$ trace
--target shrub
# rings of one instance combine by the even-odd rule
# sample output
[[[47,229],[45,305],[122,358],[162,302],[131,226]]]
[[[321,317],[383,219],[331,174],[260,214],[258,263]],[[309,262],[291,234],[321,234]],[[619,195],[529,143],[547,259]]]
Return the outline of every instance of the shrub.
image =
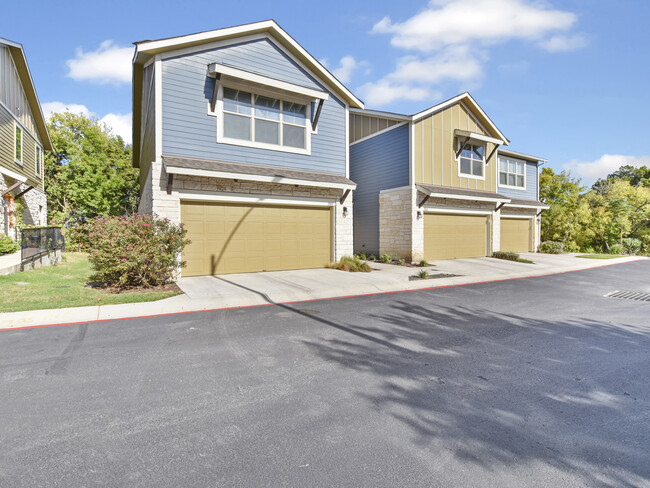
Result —
[[[520,258],[519,254],[514,252],[498,251],[494,252],[493,251],[492,257],[500,259],[502,259],[514,261],[518,261]]]
[[[626,254],[634,255],[638,254],[641,250],[643,245],[642,241],[640,239],[632,238],[623,238],[623,247]]]
[[[368,259],[365,253],[361,252],[355,255],[362,260],[366,260]]]
[[[68,251],[87,252],[90,248],[90,241],[88,236],[89,232],[89,223],[71,223],[61,229],[64,235],[66,248]]]
[[[392,261],[392,255],[385,253],[387,254],[382,254],[380,257],[380,261],[383,263],[388,263]]]
[[[371,254],[371,255],[368,256],[368,260],[371,261],[376,261],[376,256]]]
[[[428,272],[425,270],[420,270],[417,275],[420,279],[428,279],[429,277]]]
[[[342,271],[353,272],[370,272],[371,270],[370,266],[366,262],[362,261],[358,256],[349,257],[351,256],[343,256],[339,262],[330,263],[327,268],[333,269],[337,269]]]
[[[404,265],[405,263],[405,259],[402,258],[400,259],[399,260],[400,265]]]
[[[616,243],[609,246],[609,253],[612,254],[623,254],[624,252],[624,246],[618,243]]]
[[[179,258],[181,251],[190,241],[185,238],[187,231],[180,226],[174,225],[167,219],[159,219],[149,215],[136,215],[116,217],[98,217],[88,222],[89,257],[94,273],[91,279],[117,288],[146,287],[164,284],[173,280],[176,268],[186,266]]]
[[[422,259],[424,260],[419,261],[418,266],[420,267],[424,267],[429,266],[429,264],[426,260]]]
[[[20,250],[20,246],[8,236],[4,234],[0,234],[0,255],[12,253]]]
[[[540,251],[544,253],[557,254],[562,254],[564,251],[564,245],[562,242],[554,241],[543,241],[540,246]]]

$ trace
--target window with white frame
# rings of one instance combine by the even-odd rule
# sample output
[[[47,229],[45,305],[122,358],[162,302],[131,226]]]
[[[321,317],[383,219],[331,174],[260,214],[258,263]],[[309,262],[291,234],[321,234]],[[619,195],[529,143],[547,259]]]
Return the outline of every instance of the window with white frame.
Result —
[[[15,137],[14,141],[15,151],[15,161],[22,165],[23,159],[23,132],[22,128],[15,124]]]
[[[524,189],[525,187],[525,162],[501,157],[499,160],[500,169],[499,170],[499,184],[503,186],[507,186]]]
[[[470,176],[478,178],[484,178],[485,152],[485,145],[465,144],[460,154],[459,161],[459,174],[465,176]]]
[[[249,91],[223,87],[223,95],[222,99],[223,107],[223,137],[225,142],[249,141],[251,147],[258,147],[299,152],[308,150],[308,135],[307,124],[308,114],[307,105],[259,94]]]
[[[41,147],[37,145],[36,144],[35,155],[35,167],[36,175],[40,177],[42,176],[43,166],[43,151]]]

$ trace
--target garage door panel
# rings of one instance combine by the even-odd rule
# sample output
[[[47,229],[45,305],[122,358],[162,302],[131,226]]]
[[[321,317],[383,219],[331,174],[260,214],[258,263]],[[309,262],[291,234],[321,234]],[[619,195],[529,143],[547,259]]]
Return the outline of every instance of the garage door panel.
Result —
[[[473,215],[439,214],[430,213],[424,215],[424,251],[425,259],[429,260],[476,257],[481,257],[487,255],[488,243],[488,221],[486,215]]]
[[[329,263],[331,251],[331,212],[329,208],[291,207],[230,204],[222,204],[207,202],[181,202],[181,219],[188,231],[188,237],[193,242],[185,248],[183,256],[189,265],[183,270],[183,276],[256,271],[321,267]]]
[[[528,252],[532,250],[532,244],[531,219],[521,219],[501,217],[501,240],[500,247],[501,251],[522,252]]]

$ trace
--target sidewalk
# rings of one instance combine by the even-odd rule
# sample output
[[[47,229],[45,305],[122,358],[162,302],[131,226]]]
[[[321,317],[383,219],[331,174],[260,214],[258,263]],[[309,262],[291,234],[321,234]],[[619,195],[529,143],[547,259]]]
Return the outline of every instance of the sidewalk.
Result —
[[[15,273],[20,271],[21,255],[21,250],[13,253],[0,256],[0,275],[6,275]]]
[[[48,325],[161,315],[195,311],[202,311],[350,296],[433,288],[538,276],[574,271],[646,259],[642,257],[628,257],[605,260],[577,258],[575,254],[555,255],[524,253],[520,257],[532,260],[536,264],[526,264],[490,258],[478,258],[438,261],[425,268],[414,268],[389,264],[371,263],[372,273],[349,273],[328,269],[318,269],[181,278],[177,284],[185,294],[154,302],[96,306],[61,309],[5,313],[0,313],[0,330]],[[418,273],[421,269],[425,269],[431,274],[451,274],[456,276],[433,279],[409,281],[409,277]]]

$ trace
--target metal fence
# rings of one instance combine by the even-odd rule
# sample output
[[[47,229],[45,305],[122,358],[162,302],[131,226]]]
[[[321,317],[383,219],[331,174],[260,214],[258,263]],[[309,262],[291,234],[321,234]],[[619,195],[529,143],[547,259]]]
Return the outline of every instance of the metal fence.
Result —
[[[59,250],[62,252],[65,250],[65,240],[60,227],[40,227],[36,228],[21,229],[21,261],[32,259],[49,252]]]

